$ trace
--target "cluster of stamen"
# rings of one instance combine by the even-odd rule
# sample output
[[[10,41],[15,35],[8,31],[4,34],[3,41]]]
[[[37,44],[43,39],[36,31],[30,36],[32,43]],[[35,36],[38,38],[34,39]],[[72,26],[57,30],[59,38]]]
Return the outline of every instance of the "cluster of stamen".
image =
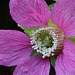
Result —
[[[46,28],[42,28],[38,30],[37,30],[34,32],[33,32],[32,36],[34,36],[30,39],[32,39],[31,42],[32,46],[33,44],[32,48],[35,48],[33,49],[38,51],[37,52],[41,53],[43,58],[53,56],[54,55],[54,51],[57,50],[58,46],[58,41],[59,43],[57,32],[55,34],[55,30],[53,28],[47,27]],[[59,32],[59,31],[58,30],[58,32]]]

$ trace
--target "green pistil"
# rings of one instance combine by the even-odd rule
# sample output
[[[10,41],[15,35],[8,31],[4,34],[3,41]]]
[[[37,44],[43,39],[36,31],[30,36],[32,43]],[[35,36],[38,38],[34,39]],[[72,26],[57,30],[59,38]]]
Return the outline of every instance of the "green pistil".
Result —
[[[41,34],[40,34],[39,38],[40,36],[42,43],[44,39],[45,40],[46,35],[47,36],[50,36],[49,33],[43,33]]]
[[[53,41],[54,41],[52,37],[52,35],[51,37],[49,33],[42,32],[44,33],[41,33],[39,37],[40,37],[41,40],[39,40],[43,43],[41,44],[44,44],[45,47],[48,48],[53,46]],[[48,40],[47,38],[48,36]]]
[[[53,41],[54,41],[52,37],[50,36],[48,43],[49,46],[46,47],[48,48],[53,46]]]

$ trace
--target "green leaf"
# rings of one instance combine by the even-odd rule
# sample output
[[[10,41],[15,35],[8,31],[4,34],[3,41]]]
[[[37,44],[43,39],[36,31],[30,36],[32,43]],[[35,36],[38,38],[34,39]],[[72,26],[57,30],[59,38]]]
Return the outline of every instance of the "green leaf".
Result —
[[[69,39],[70,40],[75,44],[75,37],[65,37],[65,39]]]
[[[50,4],[49,7],[50,11],[51,11],[54,5],[54,3]]]
[[[37,52],[37,50],[33,50],[30,56],[42,56],[42,54]]]
[[[51,63],[54,68],[55,68],[55,64],[56,60],[57,57],[51,57]]]
[[[24,32],[31,37],[32,37],[31,34],[33,34],[32,31],[35,31],[42,27],[43,26],[39,27],[27,28],[19,25],[23,30],[24,28]]]

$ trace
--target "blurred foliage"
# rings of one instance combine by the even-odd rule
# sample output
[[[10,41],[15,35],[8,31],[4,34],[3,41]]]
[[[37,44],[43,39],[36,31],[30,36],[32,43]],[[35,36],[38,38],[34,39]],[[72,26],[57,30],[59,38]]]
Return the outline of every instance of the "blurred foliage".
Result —
[[[50,4],[49,7],[50,11],[51,11],[54,5],[54,3]]]
[[[56,1],[58,0],[53,0]]]

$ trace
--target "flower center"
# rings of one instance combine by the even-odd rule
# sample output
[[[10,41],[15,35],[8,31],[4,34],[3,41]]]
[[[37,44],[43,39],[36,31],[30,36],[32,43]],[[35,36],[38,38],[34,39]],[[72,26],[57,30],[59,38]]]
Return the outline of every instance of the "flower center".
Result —
[[[35,33],[34,31],[32,35],[34,36],[31,38],[31,40],[32,38],[31,43],[33,46],[31,47],[35,49],[33,50],[38,50],[36,51],[40,53],[44,56],[42,56],[43,58],[52,56],[57,55],[59,54],[61,49],[62,49],[63,45],[63,42],[64,38],[63,34],[60,30],[55,27],[53,27],[47,26],[49,27],[42,28],[38,30],[36,30]]]

